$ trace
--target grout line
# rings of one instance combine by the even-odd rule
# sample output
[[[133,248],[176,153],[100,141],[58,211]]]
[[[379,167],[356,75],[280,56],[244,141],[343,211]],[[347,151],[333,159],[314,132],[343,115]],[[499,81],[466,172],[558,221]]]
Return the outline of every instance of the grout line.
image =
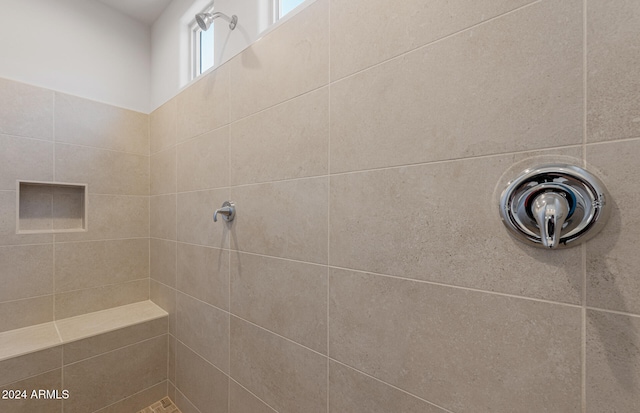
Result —
[[[235,379],[233,377],[229,376],[230,382],[232,381],[242,388],[247,392],[257,399],[274,412],[278,413],[278,411],[263,400],[254,393],[250,391],[250,390]],[[231,412],[231,410],[228,411]]]
[[[334,266],[329,266],[329,268],[353,272],[362,274],[392,278],[400,280],[408,281],[445,287],[482,293],[506,297],[510,298],[521,299],[555,305],[565,306],[575,308],[581,308],[581,304],[575,304],[559,302],[538,298],[517,295],[473,288],[441,283],[432,281],[415,279],[394,275],[390,275],[361,270],[345,268]]]
[[[201,303],[227,314],[231,314],[230,311],[217,306],[202,300],[202,299],[198,298],[180,290],[176,289],[175,288],[176,294],[179,293],[187,297],[197,301]],[[176,300],[176,307],[177,305],[177,298]],[[166,286],[170,288],[172,287]],[[176,334],[177,336],[177,332],[176,330]]]
[[[593,311],[597,311],[612,314],[622,315],[635,318],[640,318],[640,314],[636,314],[625,312],[600,308],[588,306],[586,306],[586,310]]]
[[[196,410],[196,413],[201,413],[201,412],[187,396],[185,396],[183,392],[176,386],[176,392],[180,394],[190,405],[194,409]],[[175,404],[175,401],[174,402]],[[182,409],[181,410],[182,412]]]
[[[586,317],[587,295],[587,252],[586,243],[581,244],[582,272],[582,299],[581,322],[581,407],[582,413],[587,413],[586,394]],[[587,0],[583,0],[583,94],[583,143],[582,148],[583,162],[583,167],[587,168],[587,146],[588,124],[587,119],[588,115],[587,104],[587,89],[588,91],[587,78]]]
[[[423,166],[443,164],[447,163],[462,162],[474,160],[488,159],[513,155],[529,154],[544,155],[544,152],[556,152],[560,150],[575,148],[580,148],[584,145],[580,144],[575,144],[553,147],[535,148],[519,151],[495,153],[489,154],[447,159],[422,162],[417,162],[391,166],[371,168],[342,172],[331,173],[331,176],[339,176],[343,175],[364,173],[368,172],[390,170],[404,168]]]
[[[0,304],[14,303],[17,302],[31,300],[41,298],[49,297],[53,297],[55,295],[53,294],[43,294],[45,295],[40,295],[29,297],[10,300],[4,301],[0,301]],[[0,334],[4,332],[32,326],[34,325],[45,324],[49,322],[53,322],[53,318],[52,321],[47,321],[43,323],[31,324],[30,325],[0,332]]]
[[[629,138],[624,138],[609,140],[597,142],[587,143],[586,145],[587,147],[592,146],[603,145],[607,144],[616,143],[631,142],[640,140],[640,137],[627,137]]]
[[[103,356],[127,348],[149,342],[150,341],[155,340],[167,333],[162,333],[162,334],[133,343],[123,346],[89,357],[84,358],[80,360],[75,361],[71,363],[66,364],[65,365],[63,361],[63,366],[70,366]],[[69,343],[82,340],[83,339],[78,339],[80,340],[69,341],[66,343]],[[91,338],[87,337],[85,338]]]
[[[448,413],[456,413],[436,404],[416,395],[394,385],[377,378],[365,372],[346,364],[335,359],[330,359],[330,360],[347,368],[355,371],[367,377],[401,392],[412,397],[438,408]]]
[[[290,339],[242,318],[232,314],[232,316],[253,326],[268,333],[285,340],[296,345],[314,353],[320,356],[327,358],[327,364],[331,361],[341,364],[367,376],[402,392],[439,408],[445,411],[451,413],[455,413],[437,405],[424,399],[409,392],[377,378],[357,369],[347,365],[335,359],[323,354],[304,345],[296,342]],[[327,388],[327,393],[329,392],[329,388]]]
[[[100,193],[93,192],[89,193],[89,196],[101,196],[120,197],[141,198],[148,198],[152,195],[146,194],[126,194],[106,193]],[[159,196],[161,195],[157,195],[155,196]]]
[[[41,243],[27,244],[20,244],[4,245],[0,245],[0,249],[5,249],[19,247],[39,246],[46,246],[54,244],[52,243],[54,242],[49,242],[43,243],[45,242]],[[43,234],[46,235],[54,235],[52,234]]]
[[[230,251],[227,255],[227,262],[228,266],[226,275],[227,279],[228,289],[227,287],[228,299],[227,303],[229,312],[227,316],[228,335],[227,340],[228,344],[227,355],[227,368],[229,380],[227,386],[227,412],[231,412],[231,361],[231,309],[232,305],[231,296],[231,255]],[[227,149],[227,170],[228,168],[227,183],[230,185],[232,179],[231,152],[232,143],[231,142],[231,125],[227,132],[228,151]],[[229,90],[231,90],[231,70],[228,71],[229,81],[228,79]],[[235,202],[231,197],[231,187],[228,190],[228,201]],[[228,119],[231,120],[231,105],[228,105]],[[231,248],[231,233],[229,230],[228,244]]]
[[[291,97],[285,99],[274,104],[272,104],[263,108],[234,120],[229,123],[229,126],[242,122],[252,117],[259,115],[287,104],[294,100],[298,99],[319,91],[324,88],[328,87],[331,82],[329,79],[329,82],[320,84],[321,85],[305,91],[304,92],[300,92]]]
[[[587,282],[586,269],[586,243],[583,243],[581,247],[582,251],[582,261],[583,279],[582,298],[581,321],[581,395],[582,413],[586,413],[586,307]]]
[[[231,316],[236,318],[257,328],[278,337],[303,348],[316,354],[323,357],[327,357],[327,355],[322,353],[307,346],[303,344],[297,342],[278,333],[270,330],[244,318],[234,314],[231,314]]]
[[[57,367],[46,371],[22,378],[12,382],[3,385],[0,387],[6,388],[11,386],[17,383],[37,377],[41,375],[48,374],[55,371],[55,370],[62,369],[62,365],[61,367]],[[32,354],[30,353],[26,353],[25,355],[28,354]]]
[[[64,346],[61,346],[61,354],[62,354],[60,378],[61,380],[61,390],[65,390],[64,381],[65,383],[64,377],[65,379],[64,370]],[[64,413],[64,410],[65,400],[63,399],[60,404],[61,406],[61,413]]]
[[[331,83],[336,83],[355,76],[369,70],[385,64],[391,61],[400,59],[411,53],[431,46],[455,36],[459,35],[487,24],[511,14],[513,14],[542,2],[544,0],[536,0],[516,8],[470,26],[464,28],[429,42],[405,51],[399,54],[386,59],[370,66],[358,70],[350,74],[331,81]]]
[[[97,410],[93,411],[93,413],[98,413],[104,410],[121,402],[131,398],[149,390],[161,384],[166,381],[168,382],[168,380],[163,380],[144,389],[125,397],[117,401],[106,406],[101,407]],[[147,405],[145,408],[148,407]]]
[[[52,264],[52,317],[55,322],[56,316],[56,244],[56,236],[53,232],[52,239],[52,247],[53,251]],[[55,117],[56,119],[56,93],[53,93],[52,104],[53,109],[52,124],[52,152],[53,182],[56,182],[56,147],[57,141]],[[52,194],[51,211],[51,216],[53,222],[54,212],[54,207],[53,196]],[[56,325],[56,330],[61,341],[62,341],[61,336]],[[52,230],[54,225],[52,224]]]
[[[58,294],[62,295],[63,294],[72,293],[82,291],[96,290],[102,288],[108,287],[119,286],[136,282],[139,282],[145,280],[149,280],[149,277],[142,277],[144,278],[139,278],[125,281],[117,283],[113,283],[96,286],[85,288],[80,288],[71,290],[59,291],[54,293],[54,295]],[[120,306],[125,305],[132,304],[140,301],[136,301],[131,303],[125,304],[121,304]],[[104,311],[102,310],[95,310],[98,311]],[[94,310],[90,312],[95,312]]]
[[[137,156],[141,157],[150,158],[151,155],[138,152],[132,152],[113,149],[101,147],[86,145],[76,143],[59,141],[54,141],[54,146],[56,144],[70,146],[96,150],[112,152],[125,155]]]
[[[19,135],[20,134],[6,133],[0,133],[0,138],[7,138],[21,140],[25,140],[36,141],[44,143],[55,144],[54,138],[50,139],[39,138],[35,137]]]
[[[208,248],[236,253],[251,255],[269,259],[286,261],[303,264],[326,267],[330,269],[334,269],[353,272],[370,275],[392,278],[405,281],[414,282],[471,291],[476,292],[507,297],[545,303],[555,305],[559,305],[577,308],[581,308],[582,304],[574,304],[538,298],[518,295],[487,290],[476,288],[443,283],[434,281],[411,278],[395,275],[378,273],[370,271],[345,267],[310,262],[281,257],[265,255],[251,252],[206,246],[204,245],[187,243],[179,241],[183,244],[204,248]],[[175,288],[165,284],[157,281],[170,288]],[[180,291],[182,293],[191,297],[190,295]]]
[[[222,369],[215,364],[210,361],[205,357],[178,338],[176,336],[176,342],[178,342],[185,347],[195,354],[205,362],[217,370],[222,374],[228,377],[229,377],[229,374],[225,373]]]
[[[370,172],[399,169],[403,168],[424,166],[455,162],[461,162],[473,160],[486,159],[515,155],[545,152],[549,152],[573,148],[584,148],[583,142],[579,144],[566,145],[555,147],[534,148],[520,151],[510,152],[505,152],[465,157],[411,163],[382,167],[368,168],[351,171],[331,173],[292,178],[277,179],[268,181],[247,183],[227,186],[216,187],[187,191],[177,191],[177,195],[227,189],[231,189],[271,184],[323,178],[331,176],[337,176]],[[169,193],[167,194],[156,194],[150,196],[154,197],[171,195],[173,194]],[[604,143],[609,143],[612,141],[608,141]],[[112,194],[103,194],[107,196]]]
[[[56,244],[67,244],[88,243],[109,242],[124,241],[147,240],[151,238],[145,237],[133,237],[131,238],[124,238],[102,239],[91,239],[87,240],[67,241],[56,241]],[[26,245],[43,245],[41,244],[22,244],[19,246]],[[157,237],[153,239],[158,239]]]
[[[327,264],[331,262],[330,250],[331,244],[331,153],[331,143],[332,139],[331,126],[331,92],[332,88],[331,83],[331,33],[332,29],[331,22],[331,2],[328,2],[329,37],[328,70],[328,77],[329,81],[328,90],[328,122],[329,126],[328,131],[327,154],[327,172],[328,176],[327,193]],[[327,285],[326,292],[326,351],[327,355],[326,366],[326,412],[330,413],[330,346],[330,337],[329,333],[330,325],[330,270],[327,265],[326,273],[326,281]]]

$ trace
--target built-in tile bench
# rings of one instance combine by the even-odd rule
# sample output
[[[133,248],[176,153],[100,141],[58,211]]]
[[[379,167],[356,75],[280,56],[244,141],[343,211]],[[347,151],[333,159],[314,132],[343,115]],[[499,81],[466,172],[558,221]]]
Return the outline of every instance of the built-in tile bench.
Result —
[[[0,412],[6,413],[39,412],[89,413],[94,412],[105,413],[136,412],[167,395],[168,314],[149,300],[137,303],[24,328],[0,333]],[[41,398],[32,397],[33,391],[46,390],[53,391]],[[22,397],[24,389],[27,399],[15,399],[17,390]],[[66,400],[64,390],[69,391]]]

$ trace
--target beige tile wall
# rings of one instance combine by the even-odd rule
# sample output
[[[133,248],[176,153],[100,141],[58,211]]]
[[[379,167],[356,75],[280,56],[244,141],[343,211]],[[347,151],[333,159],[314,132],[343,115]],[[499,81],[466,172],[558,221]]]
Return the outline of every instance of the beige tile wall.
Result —
[[[0,78],[0,283],[3,287],[0,296],[0,332],[12,329],[149,299],[149,202],[150,180],[149,116],[144,114]],[[88,184],[88,232],[59,234],[16,234],[16,180],[51,181]],[[57,221],[46,226],[63,229],[68,223]],[[42,207],[52,210],[49,199]],[[166,190],[175,192],[175,186]]]
[[[640,392],[639,214],[640,71],[640,3],[636,1],[564,0],[387,2],[380,0],[319,0],[150,115],[152,184],[151,298],[170,312],[169,392],[184,412],[427,412],[472,413],[634,411]],[[605,231],[583,247],[551,252],[531,248],[512,239],[500,224],[495,199],[496,185],[511,166],[539,156],[569,157],[599,174],[611,191],[613,212]],[[237,203],[237,219],[231,224],[212,222],[212,212],[228,199]]]

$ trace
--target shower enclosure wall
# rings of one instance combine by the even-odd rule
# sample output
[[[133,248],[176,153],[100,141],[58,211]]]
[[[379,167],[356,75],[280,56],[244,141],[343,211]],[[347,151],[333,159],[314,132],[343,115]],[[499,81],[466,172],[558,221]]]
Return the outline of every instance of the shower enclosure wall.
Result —
[[[274,413],[491,412],[633,412],[640,403],[640,261],[638,257],[640,153],[639,82],[640,53],[635,46],[640,29],[640,4],[635,1],[558,0],[397,2],[391,14],[387,2],[319,0],[151,113],[144,115],[66,96],[43,91],[3,80],[0,96],[31,96],[27,110],[0,103],[2,146],[23,155],[25,162],[2,162],[9,175],[3,195],[2,275],[8,280],[27,280],[22,274],[44,273],[50,293],[30,293],[25,300],[48,300],[43,307],[74,314],[150,299],[168,312],[167,365],[157,381],[184,412]],[[571,159],[599,175],[614,201],[607,227],[579,248],[548,251],[530,247],[511,238],[500,221],[495,194],[506,170],[556,158]],[[13,233],[15,179],[89,182],[89,231],[78,238],[21,238]],[[34,314],[17,327],[42,320],[30,302],[18,308],[16,294],[0,303],[6,321],[13,314]],[[236,203],[235,221],[213,223],[212,214],[226,200]],[[57,138],[65,123],[57,118],[58,105],[73,117],[67,138]],[[63,267],[78,274],[69,290],[56,280]],[[43,120],[35,140],[26,132],[40,116]],[[105,138],[97,122],[117,128]],[[14,130],[3,129],[7,115],[18,125]],[[17,260],[20,255],[34,257],[39,250],[40,260]],[[38,177],[36,164],[51,172]],[[25,262],[43,269],[23,270]],[[48,130],[55,115],[55,133]]]

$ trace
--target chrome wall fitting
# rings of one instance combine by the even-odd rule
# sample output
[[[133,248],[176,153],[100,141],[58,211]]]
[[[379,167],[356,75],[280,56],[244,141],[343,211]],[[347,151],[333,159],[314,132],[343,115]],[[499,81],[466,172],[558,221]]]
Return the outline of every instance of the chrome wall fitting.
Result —
[[[580,244],[596,235],[606,223],[610,208],[607,204],[609,195],[601,181],[596,177],[582,168],[566,164],[552,164],[526,170],[518,177],[509,183],[500,198],[500,212],[503,223],[517,239],[538,247],[550,249],[570,247]]]
[[[222,206],[222,208],[218,209],[214,213],[213,218],[214,222],[218,222],[217,221],[218,214],[222,215],[223,219],[228,222],[233,221],[235,217],[235,204],[229,201],[225,201]]]

